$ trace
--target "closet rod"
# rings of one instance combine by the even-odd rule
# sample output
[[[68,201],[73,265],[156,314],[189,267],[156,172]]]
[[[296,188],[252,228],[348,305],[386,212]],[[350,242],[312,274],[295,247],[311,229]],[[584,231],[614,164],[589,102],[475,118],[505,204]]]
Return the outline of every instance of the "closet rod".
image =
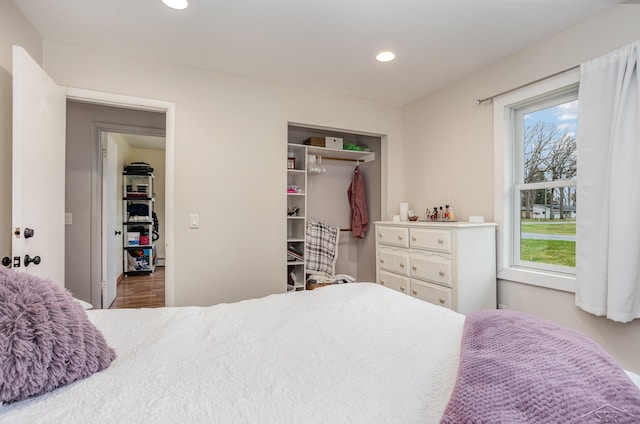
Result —
[[[580,64],[560,71],[544,77],[538,79],[519,86],[482,99],[477,99],[477,106],[487,101],[492,100],[496,97],[513,92],[520,89],[554,77],[565,73],[580,68]]]
[[[348,232],[352,231],[352,228],[340,228],[340,229],[341,232],[350,231]]]
[[[323,159],[321,160],[327,160],[346,161],[358,162],[363,162],[363,160],[361,159],[340,158],[334,157],[322,156],[318,155]]]

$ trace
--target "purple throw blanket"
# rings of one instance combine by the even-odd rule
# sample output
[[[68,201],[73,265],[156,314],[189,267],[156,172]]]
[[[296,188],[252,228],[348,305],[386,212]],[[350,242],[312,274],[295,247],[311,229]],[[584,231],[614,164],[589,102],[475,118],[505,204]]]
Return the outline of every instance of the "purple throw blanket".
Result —
[[[454,389],[440,424],[519,423],[640,423],[640,391],[624,372],[602,348],[582,334],[538,317],[512,311],[478,311],[470,314],[466,317],[461,348],[460,364]]]

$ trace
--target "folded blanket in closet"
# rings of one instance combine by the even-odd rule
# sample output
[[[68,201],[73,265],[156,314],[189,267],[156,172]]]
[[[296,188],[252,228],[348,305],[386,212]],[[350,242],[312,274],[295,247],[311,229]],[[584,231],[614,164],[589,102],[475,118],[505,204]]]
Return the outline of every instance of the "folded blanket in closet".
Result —
[[[335,264],[338,256],[339,228],[330,226],[320,222],[311,220],[307,222],[306,233],[305,253],[306,261],[306,268],[308,273],[319,273],[328,277],[332,277],[335,273]]]

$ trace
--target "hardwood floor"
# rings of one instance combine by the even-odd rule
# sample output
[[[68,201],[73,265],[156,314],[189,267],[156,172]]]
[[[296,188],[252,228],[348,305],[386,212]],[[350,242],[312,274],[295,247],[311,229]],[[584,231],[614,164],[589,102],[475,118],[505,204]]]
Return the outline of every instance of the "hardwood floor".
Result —
[[[161,307],[165,306],[165,274],[164,267],[156,267],[153,273],[146,275],[126,276],[118,285],[116,298],[109,309],[122,308],[148,308]]]

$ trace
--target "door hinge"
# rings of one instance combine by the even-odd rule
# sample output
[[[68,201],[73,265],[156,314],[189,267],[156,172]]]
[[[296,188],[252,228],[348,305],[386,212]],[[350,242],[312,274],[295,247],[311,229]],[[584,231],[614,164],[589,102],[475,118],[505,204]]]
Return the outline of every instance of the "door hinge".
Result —
[[[107,286],[107,285],[106,281],[102,281],[101,284],[101,288],[102,290],[106,290]]]

